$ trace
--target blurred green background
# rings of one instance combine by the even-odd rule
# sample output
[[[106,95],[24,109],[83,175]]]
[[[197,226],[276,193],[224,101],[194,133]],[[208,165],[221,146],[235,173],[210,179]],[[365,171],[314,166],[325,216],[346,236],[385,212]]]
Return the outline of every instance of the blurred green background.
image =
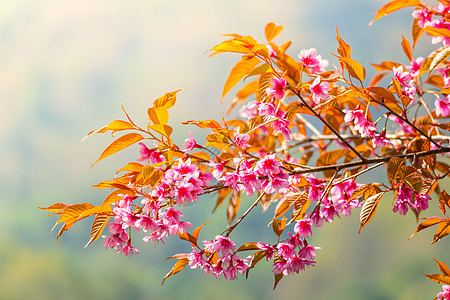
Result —
[[[286,27],[275,42],[293,41],[290,53],[295,56],[301,49],[314,47],[332,64],[337,62],[327,53],[336,52],[335,29],[337,25],[342,38],[353,47],[352,56],[366,66],[369,74],[374,74],[368,63],[392,60],[408,63],[401,50],[401,33],[410,39],[411,8],[383,18],[369,28],[373,12],[386,2],[378,0],[357,1],[255,0],[204,1],[160,0],[17,0],[0,2],[0,171],[0,299],[290,299],[432,299],[441,288],[419,273],[438,273],[432,257],[450,263],[448,253],[449,239],[430,247],[432,232],[425,232],[408,241],[416,225],[413,214],[402,217],[391,213],[391,194],[385,196],[373,220],[358,237],[359,220],[358,213],[326,225],[314,233],[313,244],[322,248],[317,257],[317,267],[283,279],[276,290],[272,291],[273,277],[270,264],[261,263],[246,281],[243,277],[235,281],[216,280],[196,270],[187,269],[166,281],[165,286],[160,288],[161,280],[175,262],[161,259],[188,250],[187,245],[171,238],[165,246],[137,245],[143,254],[127,258],[104,249],[99,241],[83,250],[88,238],[91,220],[76,225],[63,235],[57,248],[55,234],[48,234],[57,218],[37,209],[54,203],[101,202],[107,194],[90,186],[104,180],[109,180],[117,169],[138,156],[138,146],[89,167],[112,140],[110,136],[95,136],[80,144],[85,134],[123,116],[121,104],[137,122],[145,122],[146,110],[153,100],[165,93],[182,88],[176,106],[171,109],[171,124],[175,126],[175,140],[182,143],[192,128],[176,124],[186,120],[219,119],[232,98],[231,92],[222,106],[219,101],[227,73],[240,56],[222,55],[209,58],[204,52],[223,40],[222,33],[248,34],[264,42],[264,25],[271,21]],[[186,218],[196,227],[214,217],[220,221],[205,227],[199,239],[211,239],[225,227],[225,214],[223,208],[212,217],[211,212],[215,199],[205,196],[196,205],[185,209]],[[251,214],[233,238],[240,243],[249,239],[273,241],[271,230],[261,230],[273,214],[270,210],[265,215]],[[424,55],[431,50],[422,42],[415,53]],[[374,181],[373,174],[365,180]],[[381,174],[376,180],[386,180]]]

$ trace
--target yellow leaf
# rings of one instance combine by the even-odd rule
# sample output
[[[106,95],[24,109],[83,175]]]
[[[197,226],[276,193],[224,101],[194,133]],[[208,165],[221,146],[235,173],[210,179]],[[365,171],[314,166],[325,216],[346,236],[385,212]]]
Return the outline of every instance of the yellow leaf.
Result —
[[[265,35],[268,42],[272,41],[283,29],[283,26],[278,26],[273,23],[268,23],[265,28]]]
[[[176,99],[176,95],[181,89],[178,90],[173,92],[170,92],[165,94],[161,97],[157,99],[153,102],[153,107],[163,107],[166,109],[168,109],[175,105]]]
[[[166,108],[162,107],[152,107],[148,109],[148,112],[149,120],[155,124],[162,124],[164,125],[168,123],[169,115],[168,111]]]
[[[196,125],[201,128],[210,128],[214,129],[217,128],[221,128],[220,124],[216,121],[211,119],[210,120],[200,121],[186,121],[181,124],[186,125],[191,124]]]
[[[395,0],[388,3],[381,8],[377,10],[377,13],[373,20],[368,25],[372,25],[376,20],[389,14],[402,8],[412,6],[417,6],[421,4],[419,0]]]
[[[153,130],[169,138],[173,131],[172,127],[168,126],[170,125],[156,124],[152,124],[154,125],[150,125],[148,128]]]
[[[143,138],[140,134],[134,133],[129,133],[119,138],[110,144],[103,152],[97,160],[93,163],[91,167],[97,163],[99,161],[127,147],[143,139]]]
[[[134,129],[135,127],[134,125],[126,121],[119,120],[115,120],[108,125],[96,130],[92,131],[91,131],[84,137],[82,141],[86,139],[91,135],[95,133],[103,133],[109,131],[107,130],[112,130],[112,136],[115,132],[125,130]]]
[[[260,61],[258,58],[254,57],[255,58],[248,59],[244,58],[239,61],[232,69],[229,74],[224,86],[221,98],[221,101],[228,92],[243,78],[251,72],[254,68]]]

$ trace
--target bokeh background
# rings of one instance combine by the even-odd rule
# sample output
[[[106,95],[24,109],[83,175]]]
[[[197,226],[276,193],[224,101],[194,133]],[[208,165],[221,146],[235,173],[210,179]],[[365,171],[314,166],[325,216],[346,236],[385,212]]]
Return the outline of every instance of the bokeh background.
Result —
[[[321,55],[336,64],[329,52],[336,52],[336,26],[345,41],[353,47],[352,56],[366,66],[370,76],[374,71],[367,63],[393,59],[408,64],[400,45],[402,33],[410,40],[411,8],[383,18],[369,28],[373,12],[387,2],[379,0],[354,1],[258,0],[127,0],[17,0],[0,2],[0,294],[0,299],[287,299],[430,299],[441,289],[419,273],[438,273],[432,257],[448,262],[448,238],[430,247],[431,232],[425,232],[408,241],[416,225],[413,214],[402,217],[391,213],[391,195],[386,195],[370,225],[358,236],[359,216],[355,214],[326,225],[314,234],[313,244],[323,248],[317,258],[317,267],[282,280],[274,292],[271,265],[261,263],[246,281],[243,277],[233,282],[217,280],[198,271],[187,269],[168,280],[161,289],[161,280],[175,262],[161,260],[178,252],[189,251],[186,244],[172,239],[165,246],[137,245],[143,254],[127,258],[104,249],[99,241],[83,250],[88,238],[91,220],[76,225],[62,236],[58,249],[54,233],[49,232],[57,218],[37,209],[54,203],[101,202],[107,194],[90,186],[104,180],[109,180],[117,169],[138,156],[138,145],[90,167],[112,139],[108,135],[92,137],[80,144],[85,134],[123,116],[121,104],[137,122],[145,122],[146,110],[153,100],[165,93],[182,88],[176,106],[171,109],[171,123],[175,128],[174,140],[182,142],[194,128],[179,125],[183,120],[219,118],[232,99],[231,92],[222,106],[219,101],[223,85],[231,67],[240,58],[236,55],[220,55],[210,59],[204,52],[223,40],[223,33],[249,34],[264,42],[264,26],[270,21],[286,27],[275,42],[294,41],[289,53],[296,55],[301,49],[315,47]],[[210,213],[216,199],[204,197],[197,203],[202,209],[187,207],[184,214],[196,227],[215,217],[219,223],[206,226],[200,238],[210,239],[225,227],[225,215],[223,207],[214,216]],[[250,239],[273,240],[271,229],[261,230],[273,213],[268,211],[262,218],[257,214],[249,216],[233,239],[242,242]],[[432,49],[422,42],[416,50],[416,56],[424,55]],[[376,180],[386,180],[380,173]]]

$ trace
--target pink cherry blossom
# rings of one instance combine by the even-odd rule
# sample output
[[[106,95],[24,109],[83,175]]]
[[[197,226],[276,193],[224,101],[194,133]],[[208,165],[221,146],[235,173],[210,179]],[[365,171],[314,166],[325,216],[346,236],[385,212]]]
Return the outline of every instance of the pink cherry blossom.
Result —
[[[428,204],[429,200],[431,200],[431,197],[427,194],[420,194],[422,195],[417,195],[416,200],[417,207],[421,209],[422,211],[427,210],[429,205]]]
[[[195,148],[199,148],[199,146],[194,139],[193,134],[194,133],[190,132],[190,138],[186,139],[185,142],[186,147],[181,149],[180,150],[184,152],[188,152],[194,149]]]
[[[278,256],[280,256],[284,258],[290,258],[294,256],[295,255],[295,251],[293,245],[289,243],[279,243],[277,246],[277,252]]]
[[[285,93],[284,89],[286,88],[287,83],[285,79],[283,78],[281,78],[275,77],[271,79],[271,86],[270,86],[266,89],[266,93],[270,96],[271,96],[277,99],[281,99],[283,98]]]
[[[274,253],[274,249],[271,245],[263,243],[264,242],[258,242],[257,245],[258,248],[265,251],[266,255],[266,260],[270,260],[273,259]]]
[[[419,57],[416,59],[411,61],[411,65],[406,67],[406,68],[410,70],[410,73],[412,77],[416,77],[419,75],[420,69],[424,60],[424,58],[423,57]]]
[[[310,89],[313,97],[313,101],[317,104],[319,104],[321,99],[325,100],[329,98],[328,92],[331,88],[330,89],[330,84],[327,82],[320,82],[320,77],[316,77],[312,84],[311,83]]]
[[[300,237],[304,238],[311,234],[312,237],[312,220],[310,219],[304,219],[297,221],[297,222],[294,228],[294,232],[298,233],[300,236]]]
[[[299,58],[304,67],[311,67],[311,68],[315,67],[320,66],[320,62],[318,58],[316,56],[316,49],[314,48],[310,48],[309,50],[303,49],[298,55]]]
[[[411,79],[411,74],[408,72],[404,71],[403,66],[399,65],[401,66],[395,67],[393,67],[394,76],[396,80],[398,80],[401,85],[407,87],[411,87],[410,83],[409,82]]]
[[[250,145],[246,143],[250,140],[250,136],[247,134],[242,134],[234,132],[233,143],[234,141],[235,145],[243,149],[250,147]]]
[[[450,286],[448,285],[443,285],[442,287],[442,291],[437,294],[437,296],[438,300],[450,300]]]
[[[447,97],[443,99],[439,98],[436,99],[434,105],[435,103],[436,115],[439,116],[446,117],[450,116],[450,100],[448,95]]]
[[[418,24],[419,27],[423,28],[427,27],[429,22],[431,22],[432,15],[430,11],[427,9],[418,9],[413,12],[412,15],[415,19],[419,19]]]
[[[414,204],[411,203],[413,193],[412,189],[403,185],[401,185],[398,191],[397,195],[393,209],[393,212],[399,212],[400,215],[406,215],[408,211],[409,207],[409,206],[414,207]]]
[[[281,133],[286,141],[289,141],[291,138],[291,131],[289,127],[290,123],[290,121],[286,119],[278,119],[274,121],[271,126],[275,131],[276,134]]]

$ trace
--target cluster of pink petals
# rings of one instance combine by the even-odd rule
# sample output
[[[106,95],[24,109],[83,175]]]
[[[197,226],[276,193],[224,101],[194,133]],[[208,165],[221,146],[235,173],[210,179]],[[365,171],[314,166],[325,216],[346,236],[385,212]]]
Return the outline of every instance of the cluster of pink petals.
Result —
[[[416,210],[416,211],[425,210],[429,207],[428,203],[431,198],[428,194],[415,194],[414,191],[414,190],[402,184],[399,188],[393,209],[394,212],[399,212],[400,215],[406,215],[409,209],[410,208]],[[414,194],[416,199],[414,201],[413,199]]]
[[[312,68],[320,66],[320,62],[319,58],[316,57],[317,55],[316,49],[314,48],[310,48],[309,50],[303,49],[298,55],[299,58],[304,67],[308,67]]]
[[[246,143],[250,140],[250,136],[247,134],[234,133],[233,139],[233,143],[237,146],[243,149],[250,147],[250,145]]]
[[[450,300],[450,286],[448,285],[443,285],[442,287],[442,291],[437,294],[437,299],[440,300]]]
[[[432,19],[432,15],[430,11],[427,9],[417,9],[419,10],[415,10],[412,14],[413,18],[418,19],[418,26],[422,28],[424,28],[428,26]]]
[[[193,202],[197,200],[199,195],[204,193],[203,188],[212,181],[213,177],[210,173],[205,173],[199,169],[196,165],[191,164],[190,158],[185,161],[184,163],[182,159],[179,160],[177,165],[166,171],[157,185],[154,186],[151,194],[152,198],[162,201],[165,199],[171,198],[175,200],[177,204],[181,204],[185,202]]]
[[[143,143],[138,143],[141,147],[140,152],[140,156],[137,161],[145,161],[148,163],[152,162],[152,164],[154,164],[165,161],[165,159],[163,155],[159,151],[155,150],[157,148],[150,149]]]
[[[218,181],[223,182],[225,186],[229,186],[236,190],[242,190],[249,196],[253,195],[255,191],[263,191],[268,194],[284,192],[285,189],[290,185],[288,180],[289,176],[283,169],[281,164],[276,158],[275,154],[270,154],[257,161],[253,160],[242,159],[237,162],[238,166],[235,171],[225,173],[221,176],[217,177]],[[213,173],[219,174],[221,173],[214,169]]]
[[[446,117],[450,116],[450,97],[449,95],[445,95],[447,96],[443,99],[442,99],[438,97],[434,102],[435,106],[436,115],[439,116]]]
[[[286,88],[287,83],[285,79],[281,77],[280,78],[276,77],[275,77],[270,80],[271,85],[266,89],[266,93],[270,96],[271,96],[277,99],[281,99],[283,98],[285,93],[284,89]]]
[[[373,122],[368,121],[364,114],[362,110],[355,109],[353,110],[344,110],[345,114],[344,121],[348,123],[352,121],[353,121],[354,125],[354,129],[358,132],[364,137],[372,137],[377,129]]]
[[[222,274],[226,280],[232,280],[236,279],[238,273],[244,274],[248,268],[251,257],[249,257],[242,259],[236,254],[234,252],[236,248],[235,244],[227,237],[219,235],[212,241],[204,241],[205,249],[198,252],[194,247],[192,252],[187,255],[189,261],[189,265],[191,269],[199,268],[204,270],[206,274],[213,274],[216,278],[220,278]],[[222,254],[215,263],[210,259],[215,252],[217,255]],[[207,252],[208,257],[205,256]]]
[[[279,274],[288,275],[292,273],[298,273],[304,270],[308,266],[315,266],[315,260],[316,255],[315,251],[320,248],[309,245],[306,241],[301,239],[299,233],[292,235],[289,233],[290,237],[288,240],[278,243],[276,247],[260,242],[257,243],[257,247],[265,252],[267,261],[275,258],[273,265],[273,274]]]
[[[311,90],[313,100],[315,104],[319,104],[321,100],[327,100],[329,97],[328,91],[331,89],[330,84],[327,82],[320,82],[320,77],[316,77],[310,87],[310,92]]]
[[[196,142],[193,136],[193,134],[194,133],[190,132],[190,136],[189,138],[185,140],[185,143],[186,147],[181,149],[180,150],[186,153],[194,149],[195,148],[199,148],[199,146]]]
[[[355,199],[349,200],[356,189],[359,185],[353,180],[348,180],[334,186],[330,189],[331,198],[336,210],[346,216],[350,215],[352,209],[360,207],[361,203]]]
[[[406,68],[410,70],[410,73],[413,78],[417,77],[419,75],[421,67],[423,63],[424,59],[423,57],[419,57],[416,59],[411,61],[411,65],[406,67]]]
[[[443,28],[448,29],[450,24],[444,17],[448,12],[450,10],[450,6],[444,5],[443,3],[439,3],[437,11],[443,17],[440,19],[432,19],[433,14],[430,10],[426,8],[415,10],[412,14],[413,17],[418,20],[417,25],[422,28],[430,27],[439,28]],[[432,36],[432,43],[435,44],[442,43],[446,47],[450,45],[450,38],[443,36]]]

